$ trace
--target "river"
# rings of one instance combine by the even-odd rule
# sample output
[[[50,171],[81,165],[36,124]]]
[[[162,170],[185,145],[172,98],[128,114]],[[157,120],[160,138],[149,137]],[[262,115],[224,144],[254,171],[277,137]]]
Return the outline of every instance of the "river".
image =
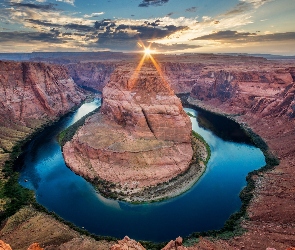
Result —
[[[19,162],[20,174],[19,184],[34,191],[36,195],[37,202],[46,207],[49,211],[53,211],[60,216],[78,226],[98,235],[105,235],[121,238],[126,235],[137,240],[147,240],[158,242],[170,240],[180,236],[186,236],[193,232],[207,230],[220,229],[229,216],[240,208],[241,204],[239,193],[246,184],[245,178],[248,172],[266,165],[263,153],[256,147],[243,143],[222,139],[210,131],[199,126],[196,118],[191,117],[193,129],[204,137],[211,149],[211,156],[206,170],[202,177],[190,190],[179,196],[165,201],[136,205],[124,202],[104,198],[94,189],[92,185],[65,166],[61,149],[56,139],[59,132],[69,126],[89,112],[100,106],[100,100],[98,99],[90,103],[83,104],[78,110],[63,117],[60,121],[49,127],[33,138],[26,148],[23,155],[23,162]],[[192,109],[185,110],[196,116],[202,114]]]

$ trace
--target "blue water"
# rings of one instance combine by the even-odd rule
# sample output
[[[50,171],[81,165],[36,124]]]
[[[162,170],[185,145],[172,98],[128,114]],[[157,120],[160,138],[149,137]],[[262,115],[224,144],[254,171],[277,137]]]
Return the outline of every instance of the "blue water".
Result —
[[[61,149],[55,138],[58,133],[77,120],[100,105],[100,99],[83,105],[75,112],[70,114],[59,122],[44,131],[34,138],[26,148],[19,182],[23,186],[35,191],[37,201],[51,211],[80,227],[82,227],[95,234],[113,236],[121,238],[126,235],[137,240],[148,240],[159,242],[169,240],[181,236],[186,236],[196,231],[219,229],[233,212],[239,210],[241,203],[238,195],[246,183],[245,178],[248,172],[261,167],[265,165],[265,160],[261,151],[255,147],[240,143],[225,141],[216,136],[212,132],[199,127],[196,118],[191,118],[193,125],[193,129],[204,137],[211,147],[212,154],[206,171],[199,181],[188,191],[177,197],[165,201],[148,204],[134,205],[124,202],[103,198],[89,183],[66,167],[62,155]],[[196,111],[189,109],[185,110],[195,115],[199,115]]]

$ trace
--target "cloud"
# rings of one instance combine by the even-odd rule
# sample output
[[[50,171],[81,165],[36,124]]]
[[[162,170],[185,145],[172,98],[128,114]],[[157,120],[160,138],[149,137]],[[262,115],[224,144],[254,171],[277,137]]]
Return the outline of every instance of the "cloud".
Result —
[[[93,26],[84,25],[73,23],[66,24],[62,25],[60,24],[43,21],[31,19],[24,19],[27,21],[34,24],[42,26],[49,27],[63,28],[67,30],[69,29],[78,31],[85,32],[93,31],[95,30]]]
[[[226,16],[235,15],[241,14],[250,10],[253,8],[253,5],[247,2],[239,2],[236,6],[225,13],[222,15]]]
[[[26,2],[19,0],[11,0],[13,1],[8,8],[0,8],[0,17],[10,24],[2,27],[14,30],[20,30],[15,25],[19,25],[21,30],[30,30],[30,32],[20,34],[12,32],[11,36],[4,32],[6,41],[15,36],[17,41],[21,42],[25,45],[30,46],[28,37],[32,37],[32,41],[39,42],[38,47],[46,48],[43,44],[41,33],[44,34],[53,45],[58,44],[57,48],[95,49],[100,48],[118,50],[137,50],[136,43],[140,40],[146,44],[153,42],[153,46],[160,50],[173,51],[177,51],[188,49],[193,50],[199,48],[224,43],[234,43],[235,38],[241,46],[243,42],[257,40],[259,36],[255,33],[239,32],[232,30],[237,30],[246,25],[252,23],[253,12],[256,8],[271,0],[239,0],[235,6],[222,14],[215,16],[205,16],[183,17],[172,18],[173,12],[168,13],[167,15],[159,18],[138,19],[134,18],[118,18],[94,20],[92,18],[100,16],[105,12],[97,12],[86,14],[68,12],[57,9],[56,5],[37,2],[38,1]],[[169,0],[139,0],[141,7],[160,6],[169,2]],[[193,6],[185,10],[187,12],[196,12],[197,7]],[[59,0],[63,2],[67,1],[74,3],[74,0]],[[275,38],[266,36],[262,39],[273,39]],[[24,37],[23,42],[19,37]],[[285,35],[285,39],[290,35]]]
[[[184,11],[189,12],[196,12],[197,8],[198,7],[191,7],[189,8],[188,8]]]
[[[75,0],[55,0],[59,2],[64,2],[71,5],[74,5]]]
[[[84,25],[72,23],[68,24],[62,26],[66,29],[68,29],[75,30],[83,32],[89,32],[94,30],[94,27],[88,26],[89,25]]]
[[[104,19],[100,21],[95,21],[94,26],[97,29],[104,30],[105,28],[110,29],[112,27],[116,26],[114,21],[113,21],[110,19]]]
[[[0,32],[0,43],[13,41],[14,43],[19,42],[28,42],[37,41],[53,43],[63,43],[63,41],[56,36],[59,35],[54,32],[50,33],[38,32]]]
[[[170,1],[168,0],[143,0],[142,3],[141,3],[137,6],[142,7],[157,6],[161,6],[166,3]]]
[[[105,14],[105,12],[100,12],[96,13],[93,13],[89,15],[85,14],[84,17],[85,18],[99,17],[101,15]]]
[[[56,4],[40,4],[26,3],[16,2],[12,2],[11,1],[10,6],[19,8],[23,8],[34,9],[38,10],[47,11],[55,10],[57,9],[53,6],[56,6]]]
[[[100,47],[119,50],[123,48],[132,50],[136,49],[136,45],[139,40],[146,44],[150,41],[154,39],[161,39],[170,35],[176,32],[187,29],[189,27],[183,26],[169,25],[163,24],[162,20],[156,19],[148,21],[144,20],[137,20],[133,22],[132,20],[126,21],[122,20],[118,20],[102,19],[104,20],[95,22],[95,27],[99,32],[97,35],[97,45]]]
[[[275,33],[271,34],[267,34],[261,35],[256,33],[244,32],[233,31],[231,30],[227,30],[225,31],[221,31],[206,35],[193,39],[191,40],[211,40],[218,41],[224,43],[239,43],[260,42],[281,41],[294,40],[295,42],[295,32]]]
[[[240,0],[240,2],[235,6],[231,9],[227,11],[227,12],[222,15],[226,16],[237,15],[245,13],[258,8],[264,4],[271,1],[272,0]]]
[[[99,37],[98,43],[105,44],[110,44],[114,42],[116,43],[119,42],[124,44],[124,41],[128,40],[132,40],[134,45],[136,44],[139,39],[146,41],[152,39],[160,39],[180,30],[186,29],[186,27],[177,27],[173,25],[166,26],[160,27],[149,25],[127,25],[121,24],[116,26],[112,21],[109,26],[105,26],[105,32],[98,34],[98,39]],[[101,28],[101,24],[98,26]]]
[[[181,43],[183,44],[171,44],[169,45],[157,43],[152,43],[151,48],[153,49],[157,49],[163,51],[169,51],[169,52],[182,50],[189,49],[193,49],[202,47],[203,46],[197,45],[193,45],[187,44]]]
[[[26,19],[24,20],[30,23],[42,26],[49,27],[62,27],[62,25],[60,24],[53,23],[45,21],[38,20],[32,19]]]

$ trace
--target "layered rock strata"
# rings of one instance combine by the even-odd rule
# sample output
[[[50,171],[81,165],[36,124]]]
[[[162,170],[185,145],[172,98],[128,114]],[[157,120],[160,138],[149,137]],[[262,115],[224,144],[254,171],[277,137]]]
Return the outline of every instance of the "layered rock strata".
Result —
[[[42,63],[22,62],[10,62],[0,61],[0,118],[0,163],[6,159],[13,146],[15,141],[21,140],[29,134],[36,128],[49,121],[54,119],[67,112],[73,107],[79,104],[86,96],[78,89],[65,68],[61,66]]]
[[[239,113],[250,110],[254,113],[259,113],[260,116],[264,117],[272,115],[280,116],[285,115],[289,117],[295,117],[295,111],[294,90],[293,77],[294,73],[292,68],[280,68],[272,71],[234,70],[227,71],[223,70],[218,71],[212,68],[203,71],[193,88],[191,92],[191,96],[196,99],[206,101],[214,100],[220,103],[230,103],[233,108]]]
[[[119,64],[117,63],[119,62],[83,62],[79,63],[74,63],[66,65],[68,69],[70,74],[75,82],[79,85],[84,87],[88,87],[99,91],[102,91],[103,87],[106,85],[109,80],[112,73]]]
[[[84,125],[76,134],[71,141],[65,144],[63,151],[66,163],[73,171],[93,181],[100,183],[104,181],[116,184],[116,188],[112,188],[113,192],[135,193],[147,188],[170,180],[188,169],[192,159],[193,152],[191,144],[191,123],[189,118],[183,110],[181,102],[175,95],[167,83],[162,79],[151,65],[147,65],[134,74],[132,69],[122,67],[113,74],[110,81],[103,91],[103,102],[100,113],[89,118]]]

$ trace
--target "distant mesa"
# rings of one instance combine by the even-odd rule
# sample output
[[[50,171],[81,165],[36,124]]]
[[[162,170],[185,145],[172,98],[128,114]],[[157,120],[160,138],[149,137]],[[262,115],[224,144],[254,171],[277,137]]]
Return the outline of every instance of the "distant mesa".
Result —
[[[129,200],[135,200],[131,197],[137,196],[136,202],[146,200],[148,189],[169,181],[188,170],[193,156],[193,151],[191,141],[191,121],[183,109],[180,99],[176,97],[169,85],[155,69],[152,64],[146,63],[136,75],[130,66],[122,66],[116,69],[112,75],[109,82],[103,90],[103,103],[100,112],[87,119],[84,125],[76,133],[72,140],[66,143],[63,148],[63,152],[66,163],[73,171],[95,183],[100,191],[107,196]],[[148,200],[154,200],[150,196]]]

